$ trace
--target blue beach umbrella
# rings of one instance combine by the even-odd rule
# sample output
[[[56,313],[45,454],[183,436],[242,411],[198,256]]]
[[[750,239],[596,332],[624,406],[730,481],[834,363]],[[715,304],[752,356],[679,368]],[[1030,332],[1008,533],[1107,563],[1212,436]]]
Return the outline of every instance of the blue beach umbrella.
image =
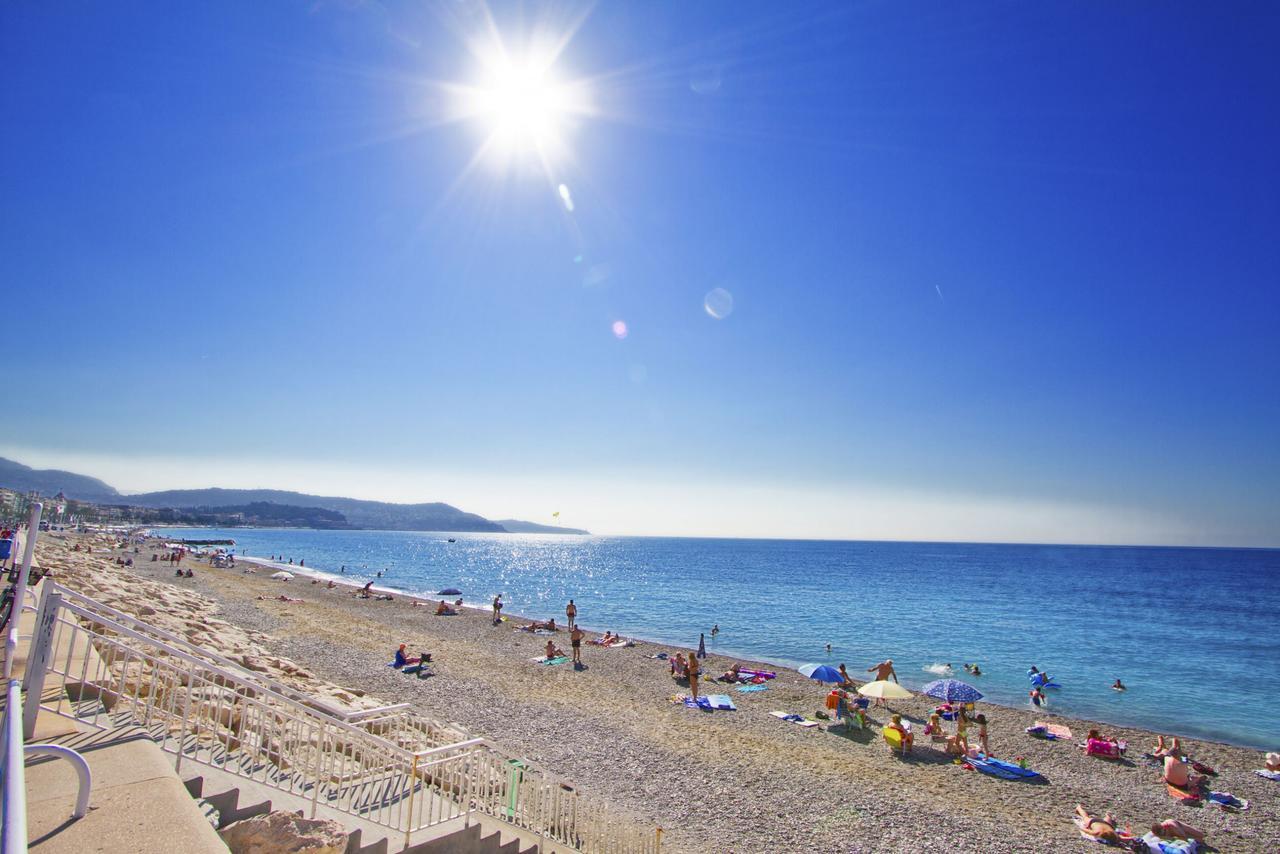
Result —
[[[969,703],[982,699],[983,694],[973,687],[961,681],[949,678],[931,682],[924,686],[921,693],[951,703]]]
[[[843,682],[844,678],[837,669],[825,664],[808,664],[797,669],[804,676],[821,682],[838,683]]]

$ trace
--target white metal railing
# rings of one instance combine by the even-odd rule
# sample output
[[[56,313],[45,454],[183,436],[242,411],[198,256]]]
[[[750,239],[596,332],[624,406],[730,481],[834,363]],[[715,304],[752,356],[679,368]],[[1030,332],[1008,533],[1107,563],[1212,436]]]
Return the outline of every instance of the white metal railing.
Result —
[[[410,749],[433,747],[465,740],[470,736],[462,727],[430,720],[414,713],[408,702],[361,710],[344,709],[323,702],[314,695],[245,667],[243,663],[192,642],[187,638],[144,621],[134,616],[93,599],[67,587],[49,581],[47,585],[62,595],[64,602],[70,602],[83,609],[125,626],[142,636],[153,638],[165,646],[175,648],[198,660],[205,661],[216,670],[224,670],[236,674],[241,681],[258,686],[316,710],[324,714],[362,727]]]
[[[24,744],[21,686],[19,680],[11,679],[8,684],[3,726],[0,732],[0,771],[3,775],[2,787],[3,821],[0,825],[0,850],[5,854],[24,854],[27,850],[27,825],[25,783],[25,759],[29,756],[45,755],[69,760],[78,776],[77,798],[72,818],[77,819],[87,814],[91,789],[91,772],[85,759],[76,751],[61,745],[47,744]]]
[[[207,765],[310,800],[313,815],[320,804],[403,833],[406,845],[415,831],[460,818],[468,824],[477,813],[516,826],[542,839],[594,854],[656,854],[661,833],[637,827],[624,817],[585,798],[564,781],[509,754],[483,738],[438,742],[448,729],[409,714],[404,704],[339,716],[288,688],[239,668],[181,638],[54,584],[43,594],[28,672],[27,695],[45,698],[39,709],[71,717],[100,728],[132,723],[146,728],[179,769],[185,761]]]

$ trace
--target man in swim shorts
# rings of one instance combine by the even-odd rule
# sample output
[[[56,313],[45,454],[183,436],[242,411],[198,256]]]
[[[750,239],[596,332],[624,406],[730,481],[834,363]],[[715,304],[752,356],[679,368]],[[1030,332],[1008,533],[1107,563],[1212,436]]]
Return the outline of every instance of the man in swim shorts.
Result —
[[[875,680],[878,681],[888,680],[890,677],[896,683],[899,681],[894,670],[892,658],[886,660],[873,666],[866,671],[875,674]]]
[[[569,629],[573,629],[575,625],[577,610],[573,599],[570,599],[566,607],[567,624]]]
[[[572,650],[572,660],[575,665],[582,664],[580,654],[582,638],[585,634],[580,627],[575,625],[572,629],[570,634]]]

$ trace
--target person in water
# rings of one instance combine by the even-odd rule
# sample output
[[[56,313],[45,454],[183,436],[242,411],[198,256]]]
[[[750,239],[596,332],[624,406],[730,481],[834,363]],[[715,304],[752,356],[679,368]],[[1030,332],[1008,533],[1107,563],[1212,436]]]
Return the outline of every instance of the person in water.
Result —
[[[1120,678],[1117,678],[1112,686],[1111,686],[1113,690],[1119,691],[1123,691],[1127,690]]]
[[[710,633],[713,639],[719,634],[719,629],[718,624],[714,624],[712,628]]]
[[[1047,699],[1039,687],[1031,688],[1030,695],[1031,702],[1037,707],[1047,704]]]

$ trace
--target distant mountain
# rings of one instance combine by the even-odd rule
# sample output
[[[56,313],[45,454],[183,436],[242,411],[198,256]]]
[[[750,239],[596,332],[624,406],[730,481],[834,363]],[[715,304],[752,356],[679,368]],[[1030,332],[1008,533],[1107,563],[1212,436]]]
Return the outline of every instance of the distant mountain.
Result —
[[[145,508],[204,509],[217,508],[222,510],[266,503],[294,508],[317,508],[339,514],[349,527],[383,530],[589,534],[585,530],[553,527],[518,520],[492,521],[444,503],[399,504],[339,497],[328,497],[271,489],[230,489],[216,488],[177,490],[125,495],[98,479],[58,470],[34,470],[27,466],[0,457],[0,486],[24,492],[33,490],[48,497],[62,491],[69,498],[97,504],[123,504]],[[339,524],[335,518],[316,514],[324,523]]]
[[[581,529],[553,526],[513,519],[496,520],[498,524],[511,533],[547,533],[581,535],[590,535],[589,531]]]
[[[137,506],[186,508],[243,505],[266,502],[282,505],[322,508],[342,514],[350,525],[359,528],[395,530],[486,532],[506,532],[505,528],[499,524],[443,503],[397,504],[338,497],[318,496],[289,491],[262,489],[210,489],[174,490],[124,496],[123,500]]]
[[[44,496],[52,496],[61,491],[69,498],[97,503],[108,503],[120,500],[120,493],[99,479],[60,470],[37,470],[16,462],[0,457],[0,486],[20,492],[35,491]]]

